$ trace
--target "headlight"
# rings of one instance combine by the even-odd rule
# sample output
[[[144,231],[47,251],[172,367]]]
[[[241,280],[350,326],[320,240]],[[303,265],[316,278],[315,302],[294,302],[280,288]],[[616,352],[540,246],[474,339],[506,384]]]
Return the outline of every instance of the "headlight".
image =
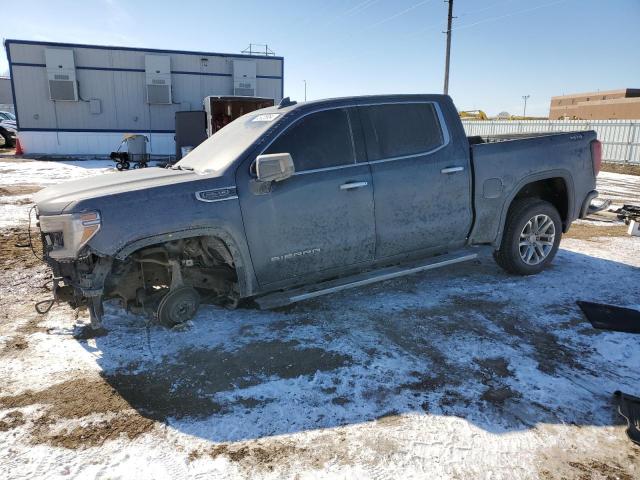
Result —
[[[58,259],[75,259],[82,248],[97,232],[100,228],[101,224],[100,216],[98,212],[86,212],[84,213],[70,214],[50,216],[40,216],[39,221],[41,231],[44,235],[45,247],[50,257]]]

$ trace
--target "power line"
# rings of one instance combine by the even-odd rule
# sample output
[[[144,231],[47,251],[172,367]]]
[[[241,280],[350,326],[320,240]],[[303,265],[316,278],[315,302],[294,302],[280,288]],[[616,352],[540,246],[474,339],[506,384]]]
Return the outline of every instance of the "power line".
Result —
[[[461,25],[456,27],[455,30],[459,30],[472,27],[481,24],[517,15],[524,13],[526,13],[565,2],[566,0],[558,0],[540,5],[534,7],[513,12],[501,15],[480,20],[476,22]]]
[[[366,10],[381,0],[366,0],[359,3],[334,17],[326,23],[325,27],[329,26],[338,21],[349,17],[362,12]]]
[[[480,9],[469,12],[465,12],[458,14],[458,18],[467,17],[465,16],[473,15],[487,11],[492,9],[498,6],[513,2],[515,0],[507,0],[505,1],[497,2]]]
[[[379,1],[380,0],[366,0],[362,2],[349,9],[340,15],[338,17],[342,18],[356,13],[359,11],[364,10],[368,8]]]
[[[430,2],[432,0],[424,0],[417,3],[397,13],[383,19],[373,24],[368,26],[365,30],[371,29],[381,25],[401,16],[425,4]]]

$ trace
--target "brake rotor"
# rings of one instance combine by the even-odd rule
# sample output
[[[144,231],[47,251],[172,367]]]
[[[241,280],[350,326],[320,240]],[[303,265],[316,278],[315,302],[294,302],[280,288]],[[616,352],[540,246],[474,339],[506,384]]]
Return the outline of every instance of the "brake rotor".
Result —
[[[171,328],[187,321],[193,317],[197,311],[200,303],[200,298],[198,293],[193,287],[187,286],[182,286],[166,294],[160,302],[158,308],[157,314],[159,322],[166,327]]]

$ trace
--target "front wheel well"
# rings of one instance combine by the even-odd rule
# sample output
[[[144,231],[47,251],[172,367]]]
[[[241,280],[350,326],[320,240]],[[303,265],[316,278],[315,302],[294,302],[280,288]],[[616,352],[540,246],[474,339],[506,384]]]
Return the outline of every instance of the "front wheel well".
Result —
[[[535,181],[524,185],[513,199],[510,206],[510,210],[518,200],[526,198],[537,198],[551,203],[557,210],[562,221],[564,232],[568,228],[569,210],[569,198],[567,185],[565,180],[560,177],[556,177]]]
[[[149,296],[154,292],[177,288],[182,284],[194,287],[224,304],[236,302],[238,297],[238,273],[236,269],[236,263],[229,247],[223,239],[214,235],[202,235],[155,243],[139,248],[114,263],[104,291],[107,297],[119,297],[126,303],[144,303],[139,300],[141,296]]]

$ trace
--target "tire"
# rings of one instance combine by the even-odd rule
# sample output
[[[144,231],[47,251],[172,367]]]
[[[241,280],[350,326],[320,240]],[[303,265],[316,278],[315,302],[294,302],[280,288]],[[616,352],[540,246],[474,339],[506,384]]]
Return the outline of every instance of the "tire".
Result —
[[[7,133],[3,131],[0,131],[0,136],[4,139],[4,143],[3,148],[12,148],[14,145],[14,139]]]
[[[509,273],[519,275],[531,275],[539,273],[551,263],[558,250],[562,234],[562,224],[560,216],[556,208],[548,202],[535,198],[524,198],[514,202],[510,208],[506,221],[502,240],[500,248],[494,252],[494,258],[497,264]]]

